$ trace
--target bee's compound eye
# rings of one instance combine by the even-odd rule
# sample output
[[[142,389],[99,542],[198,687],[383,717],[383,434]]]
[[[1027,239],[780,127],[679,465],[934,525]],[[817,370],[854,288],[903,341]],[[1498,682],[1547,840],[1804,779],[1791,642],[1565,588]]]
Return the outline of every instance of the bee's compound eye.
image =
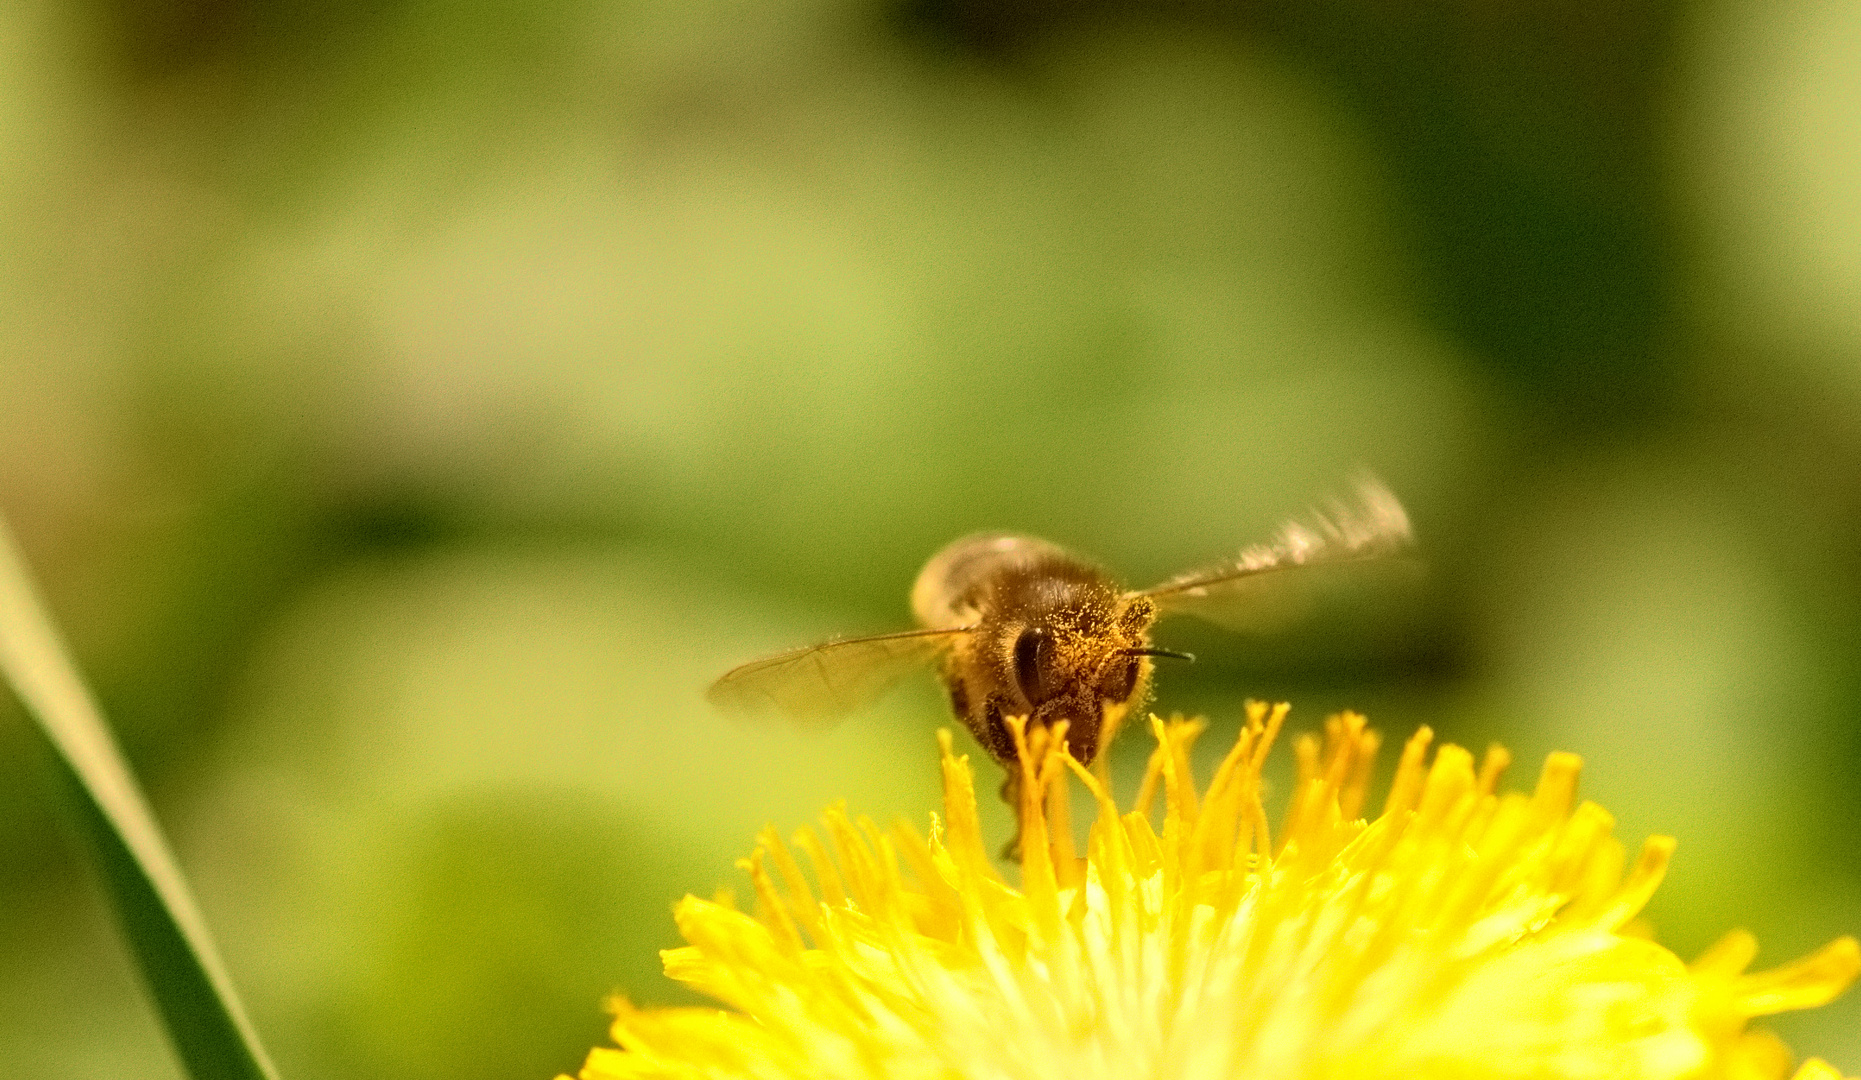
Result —
[[[1141,671],[1141,662],[1138,658],[1131,657],[1121,664],[1112,664],[1102,682],[1101,693],[1107,700],[1121,704],[1129,700],[1135,691]]]
[[[1048,670],[1052,662],[1053,641],[1050,632],[1040,627],[1032,627],[1021,631],[1014,644],[1014,663],[1017,682],[1029,705],[1038,705],[1047,698]]]

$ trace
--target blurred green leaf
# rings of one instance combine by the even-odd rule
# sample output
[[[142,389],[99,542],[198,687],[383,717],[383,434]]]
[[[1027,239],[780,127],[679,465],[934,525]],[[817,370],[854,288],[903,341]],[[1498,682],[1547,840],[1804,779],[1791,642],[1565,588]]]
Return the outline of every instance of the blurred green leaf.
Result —
[[[0,669],[57,749],[83,829],[173,1043],[188,1072],[198,1080],[269,1080],[276,1075],[248,1022],[181,873],[141,792],[57,637],[6,529],[0,524]]]

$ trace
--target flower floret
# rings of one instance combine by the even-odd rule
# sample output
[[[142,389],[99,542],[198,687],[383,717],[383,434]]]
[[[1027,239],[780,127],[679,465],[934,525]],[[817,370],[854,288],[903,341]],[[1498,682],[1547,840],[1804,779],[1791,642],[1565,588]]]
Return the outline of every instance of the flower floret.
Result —
[[[1733,932],[1689,966],[1646,936],[1636,918],[1662,879],[1675,844],[1655,836],[1630,863],[1606,810],[1576,798],[1580,759],[1552,754],[1530,794],[1499,790],[1510,756],[1496,747],[1481,760],[1420,730],[1404,746],[1380,814],[1363,816],[1379,737],[1354,713],[1331,717],[1323,734],[1294,741],[1298,773],[1283,822],[1273,828],[1264,807],[1262,768],[1288,710],[1252,703],[1238,738],[1205,789],[1192,782],[1189,753],[1203,722],[1151,718],[1157,744],[1133,809],[1119,808],[1105,779],[1067,756],[1063,733],[1012,725],[1018,754],[1022,859],[1019,886],[1006,882],[986,852],[969,764],[941,733],[945,813],[924,836],[904,824],[887,831],[836,806],[790,844],[768,829],[747,861],[754,911],[687,896],[675,913],[688,946],[663,953],[667,973],[729,1008],[645,1010],[615,1002],[614,1049],[591,1053],[582,1080],[657,1077],[1298,1077],[1839,1078],[1815,1059],[1792,1071],[1789,1051],[1771,1035],[1747,1029],[1751,1018],[1826,1003],[1861,975],[1861,948],[1849,937],[1778,970],[1746,973],[1757,949],[1749,934]],[[1098,809],[1080,857],[1067,816],[1069,779],[1083,784]]]

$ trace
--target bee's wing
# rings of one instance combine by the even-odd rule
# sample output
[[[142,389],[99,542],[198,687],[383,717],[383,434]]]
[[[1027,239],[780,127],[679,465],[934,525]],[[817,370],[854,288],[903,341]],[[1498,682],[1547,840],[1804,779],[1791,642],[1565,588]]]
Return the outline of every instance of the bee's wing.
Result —
[[[797,721],[827,721],[841,718],[882,694],[901,678],[933,661],[970,628],[928,629],[827,642],[774,655],[736,667],[718,679],[707,692],[707,699],[722,710],[739,714],[775,714]]]
[[[1373,477],[1359,479],[1353,501],[1336,500],[1302,520],[1288,522],[1272,542],[1247,548],[1236,559],[1179,575],[1159,585],[1136,593],[1154,600],[1162,613],[1188,613],[1236,630],[1259,631],[1279,626],[1311,605],[1314,582],[1307,574],[1279,572],[1366,562],[1400,554],[1410,546],[1412,537],[1406,511],[1391,492]]]

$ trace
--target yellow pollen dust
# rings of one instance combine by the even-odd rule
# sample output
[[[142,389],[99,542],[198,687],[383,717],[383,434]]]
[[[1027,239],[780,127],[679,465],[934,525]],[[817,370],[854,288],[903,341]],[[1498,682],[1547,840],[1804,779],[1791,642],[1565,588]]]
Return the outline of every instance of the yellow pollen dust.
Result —
[[[1579,758],[1552,754],[1531,794],[1499,792],[1509,755],[1495,746],[1482,761],[1422,730],[1407,742],[1380,814],[1362,817],[1379,737],[1354,713],[1331,717],[1322,736],[1295,740],[1298,774],[1284,822],[1270,829],[1260,772],[1288,708],[1251,703],[1241,735],[1204,790],[1190,776],[1190,750],[1204,723],[1151,718],[1157,745],[1134,810],[1120,811],[1103,780],[1065,754],[1062,734],[1013,726],[1023,774],[1021,887],[1000,877],[982,840],[971,768],[941,732],[945,817],[925,837],[903,823],[888,831],[830,807],[821,832],[803,829],[789,845],[768,828],[748,861],[756,912],[688,896],[675,909],[687,946],[663,952],[666,973],[728,1007],[645,1009],[615,1001],[614,1047],[591,1051],[581,1080],[636,1078],[1257,1078],[1380,1077],[1840,1079],[1840,1072],[1815,1059],[1796,1067],[1780,1040],[1746,1026],[1753,1017],[1825,1004],[1861,974],[1861,947],[1849,936],[1775,971],[1747,973],[1757,945],[1736,931],[1687,966],[1633,923],[1663,876],[1674,842],[1652,837],[1631,864],[1605,810],[1576,798]],[[1081,859],[1066,817],[1068,777],[1083,783],[1099,808]],[[1157,793],[1164,798],[1160,830],[1149,815]]]

